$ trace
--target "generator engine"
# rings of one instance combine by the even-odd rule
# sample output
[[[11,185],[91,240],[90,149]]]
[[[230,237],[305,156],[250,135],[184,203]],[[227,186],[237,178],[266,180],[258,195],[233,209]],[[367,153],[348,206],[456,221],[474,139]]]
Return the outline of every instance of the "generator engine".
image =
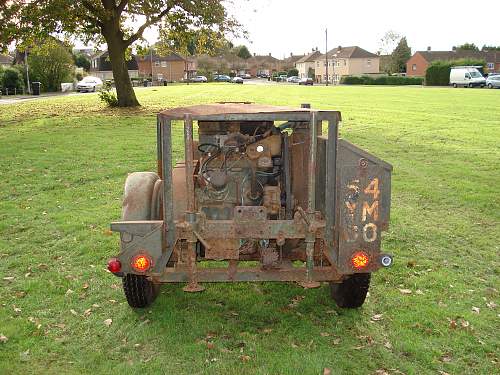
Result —
[[[199,141],[198,145],[199,159],[195,175],[197,176],[195,187],[197,206],[210,220],[228,220],[233,218],[234,208],[238,206],[265,206],[270,219],[280,218],[282,214],[282,190],[281,186],[282,162],[282,137],[279,128],[275,127],[272,122],[203,122],[199,121]]]

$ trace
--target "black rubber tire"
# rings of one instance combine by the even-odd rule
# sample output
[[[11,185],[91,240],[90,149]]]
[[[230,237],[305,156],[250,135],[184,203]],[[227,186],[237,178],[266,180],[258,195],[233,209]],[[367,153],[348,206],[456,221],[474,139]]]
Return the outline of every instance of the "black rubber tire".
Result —
[[[129,305],[134,308],[144,308],[149,306],[155,300],[159,293],[160,285],[154,284],[142,275],[128,274],[122,278],[123,283],[123,287],[126,298]]]
[[[457,84],[455,83],[453,83],[453,87],[456,88],[457,88]]]
[[[472,83],[469,83],[468,86],[469,88],[473,88],[473,87]]]
[[[359,273],[351,276],[341,283],[330,283],[330,293],[332,298],[340,308],[358,308],[362,306],[366,298],[370,283],[371,275],[370,273]]]

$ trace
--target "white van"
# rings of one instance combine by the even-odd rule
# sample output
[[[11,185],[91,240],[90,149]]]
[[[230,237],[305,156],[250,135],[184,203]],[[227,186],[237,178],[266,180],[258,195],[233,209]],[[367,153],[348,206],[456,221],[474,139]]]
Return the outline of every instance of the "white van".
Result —
[[[479,71],[476,66],[457,66],[451,68],[450,75],[450,83],[455,88],[459,86],[470,87],[479,86],[484,88],[486,81]]]

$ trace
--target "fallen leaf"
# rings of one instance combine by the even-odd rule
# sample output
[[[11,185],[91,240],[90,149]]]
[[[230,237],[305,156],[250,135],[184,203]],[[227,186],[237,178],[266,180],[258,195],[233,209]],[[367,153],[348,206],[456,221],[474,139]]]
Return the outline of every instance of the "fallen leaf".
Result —
[[[109,327],[112,323],[112,319],[107,319],[103,321],[104,324]]]
[[[21,309],[15,306],[14,305],[13,309],[16,314],[19,315],[22,311]]]
[[[449,363],[447,362],[451,362],[452,360],[451,356],[446,354],[447,355],[443,355],[441,358],[441,361],[444,362]]]
[[[95,308],[100,308],[100,305],[98,304],[94,304],[96,303],[92,304],[92,307]]]
[[[455,329],[457,328],[457,324],[455,320],[450,320],[450,325],[449,325],[451,329]]]
[[[103,234],[107,236],[109,236],[113,235],[113,232],[109,229],[107,229],[103,231]]]
[[[22,291],[19,291],[15,293],[16,297],[18,298],[22,298],[26,296],[26,292]]]
[[[333,345],[338,345],[341,341],[341,339],[340,338],[336,338],[332,341]]]
[[[4,335],[1,333],[0,334],[0,343],[6,343],[8,340],[8,338]]]
[[[240,358],[243,362],[247,362],[250,361],[251,357],[247,355],[241,355]]]
[[[418,291],[417,289],[415,293],[419,295],[423,295],[424,293],[422,290],[418,289]]]
[[[71,289],[68,289],[65,294],[66,296],[71,294],[75,292]]]
[[[10,276],[8,277],[4,277],[3,280],[5,281],[9,281],[9,282],[14,280],[16,278],[11,276]]]
[[[88,283],[84,283],[82,287],[84,289],[88,289],[89,285]]]
[[[38,263],[38,269],[43,270],[47,270],[49,268],[47,264],[40,263],[39,265]]]
[[[324,368],[323,373],[323,375],[331,375],[332,373],[331,369],[329,368]]]
[[[378,375],[391,375],[388,372],[383,369],[379,369],[375,371],[375,374]]]
[[[271,333],[272,331],[272,329],[270,328],[265,328],[261,331],[264,333]]]
[[[384,343],[384,347],[390,350],[391,350],[393,346],[392,345],[389,341],[387,341]]]
[[[460,322],[462,327],[464,328],[468,328],[470,324],[467,320],[461,319]]]
[[[299,348],[297,347],[299,346],[294,343],[291,344],[292,348]]]
[[[480,312],[480,308],[473,306],[472,308],[472,312],[475,312],[473,313],[479,314]]]
[[[442,375],[450,375],[450,374],[444,371],[439,370],[439,374]]]
[[[319,334],[323,337],[327,337],[331,335],[327,332],[322,332]]]
[[[407,266],[408,268],[412,268],[416,266],[417,262],[415,260],[411,260],[407,262]]]
[[[486,303],[487,307],[493,309],[497,307],[497,304],[495,302],[491,301]]]
[[[62,323],[57,323],[53,325],[58,328],[63,329],[67,326],[66,325]]]
[[[383,319],[383,314],[376,314],[372,316],[371,319],[373,321],[379,321]]]
[[[412,291],[409,289],[399,289],[400,293],[403,294],[407,295],[412,294]]]
[[[70,313],[76,316],[79,314],[73,309],[70,309]]]
[[[207,342],[206,345],[207,349],[214,349],[215,345],[213,342]]]
[[[85,316],[83,317],[87,317],[90,316],[92,311],[91,311],[90,307],[89,309],[86,309],[83,314]]]

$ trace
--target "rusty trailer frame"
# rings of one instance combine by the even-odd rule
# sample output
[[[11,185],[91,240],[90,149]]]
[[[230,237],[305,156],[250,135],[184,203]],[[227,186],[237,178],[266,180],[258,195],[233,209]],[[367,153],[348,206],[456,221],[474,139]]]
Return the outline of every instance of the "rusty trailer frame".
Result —
[[[153,268],[146,274],[154,283],[187,282],[186,291],[198,291],[204,289],[198,282],[258,281],[296,281],[307,287],[317,287],[321,281],[340,282],[347,275],[357,272],[350,263],[353,252],[361,249],[372,257],[370,265],[362,272],[372,272],[384,265],[382,259],[385,255],[380,253],[380,233],[388,227],[390,204],[390,165],[349,143],[338,138],[338,130],[342,115],[337,111],[318,111],[307,108],[296,109],[248,104],[214,104],[172,109],[160,113],[157,118],[157,150],[158,174],[162,183],[158,185],[161,190],[160,216],[154,220],[117,221],[111,224],[111,230],[120,232],[122,245],[121,258],[126,260],[139,249],[146,249],[153,260]],[[309,133],[303,137],[307,142],[307,175],[305,207],[298,206],[294,215],[280,220],[269,220],[264,206],[235,206],[232,220],[209,220],[197,211],[196,206],[194,177],[195,173],[193,127],[194,121],[234,122],[247,121],[297,122],[306,124]],[[240,267],[239,262],[247,259],[244,255],[224,257],[229,262],[227,267],[211,268],[197,267],[197,242],[209,249],[221,240],[234,241],[247,238],[258,240],[275,240],[279,246],[289,239],[304,240],[305,254],[296,254],[296,259],[305,260],[305,267],[297,267],[291,262],[284,262],[278,267]],[[186,208],[182,218],[176,217],[175,209],[174,176],[172,138],[172,121],[183,121],[185,169],[185,188]],[[322,136],[322,123],[327,122],[328,135]],[[172,259],[176,247],[183,258]],[[322,259],[319,265],[316,258],[319,253]],[[367,224],[367,214],[371,221]]]

